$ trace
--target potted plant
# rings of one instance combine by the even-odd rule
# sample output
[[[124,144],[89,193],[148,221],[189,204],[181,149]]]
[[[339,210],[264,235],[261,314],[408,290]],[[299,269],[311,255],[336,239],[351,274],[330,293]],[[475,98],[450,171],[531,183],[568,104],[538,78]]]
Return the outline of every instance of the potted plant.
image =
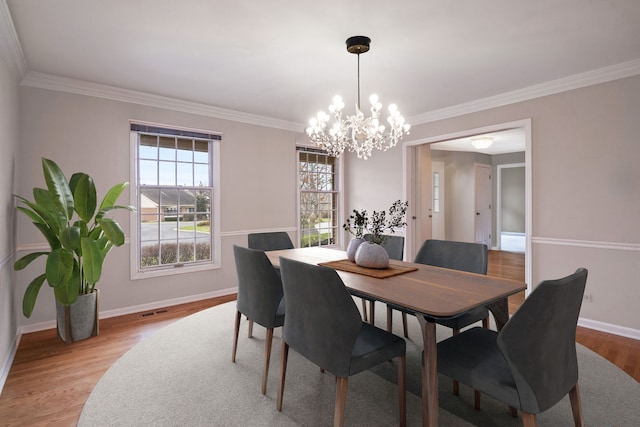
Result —
[[[106,194],[98,208],[94,180],[85,173],[76,173],[67,181],[62,171],[54,161],[42,158],[43,172],[47,188],[33,188],[34,202],[20,196],[14,195],[23,204],[15,209],[27,215],[46,239],[50,247],[48,251],[32,252],[14,262],[14,270],[22,270],[39,257],[46,256],[45,271],[32,280],[26,289],[23,299],[23,313],[27,318],[31,316],[39,292],[45,280],[53,289],[57,306],[58,334],[66,342],[78,341],[98,333],[97,291],[95,287],[101,276],[103,264],[107,255],[114,246],[121,246],[125,240],[124,232],[118,222],[104,215],[115,209],[134,211],[134,207],[114,205],[118,198],[127,186],[128,182],[114,185]]]
[[[364,234],[368,222],[367,211],[365,210],[358,211],[354,209],[353,211],[353,215],[350,215],[345,224],[343,224],[343,229],[353,235],[355,236],[349,243],[347,250],[347,257],[351,262],[355,262],[355,256],[358,246],[365,241]],[[353,220],[353,227],[352,229],[351,220]]]
[[[402,202],[398,200],[391,205],[388,211],[388,216],[386,211],[374,211],[369,219],[365,215],[363,228],[371,235],[370,239],[359,244],[353,261],[357,264],[364,267],[381,269],[388,267],[389,262],[389,258],[385,249],[381,246],[384,242],[385,238],[384,232],[387,231],[394,234],[396,228],[407,226],[404,220],[408,206],[408,202]],[[346,229],[349,224],[349,219],[343,227]]]

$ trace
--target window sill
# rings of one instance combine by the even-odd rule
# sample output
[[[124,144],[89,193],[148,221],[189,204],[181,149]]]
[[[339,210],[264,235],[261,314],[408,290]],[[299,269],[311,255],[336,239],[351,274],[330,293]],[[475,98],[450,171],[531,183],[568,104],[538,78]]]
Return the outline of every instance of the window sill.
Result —
[[[206,263],[194,265],[178,267],[172,267],[152,269],[132,272],[131,276],[131,280],[137,280],[177,275],[194,273],[204,271],[216,270],[221,268],[221,264],[212,262],[210,263]]]

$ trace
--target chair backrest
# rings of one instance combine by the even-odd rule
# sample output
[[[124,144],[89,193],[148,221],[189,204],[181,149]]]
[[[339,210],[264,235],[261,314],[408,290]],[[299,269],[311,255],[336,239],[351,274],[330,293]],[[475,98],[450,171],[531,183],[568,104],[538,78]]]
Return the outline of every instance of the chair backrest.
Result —
[[[580,268],[573,274],[558,280],[543,281],[528,297],[499,333],[497,342],[511,369],[520,398],[522,410],[534,414],[547,410],[563,398],[574,386],[578,380],[578,368],[576,350],[576,328],[587,278],[587,269]]]
[[[353,299],[335,270],[325,267],[308,264],[280,257],[280,264],[286,307],[285,322],[283,332],[283,339],[292,348],[315,364],[337,376],[345,377],[349,375],[351,356],[356,339],[362,327],[362,319]]]
[[[252,233],[248,235],[248,247],[252,249],[257,249],[265,251],[274,250],[293,249],[294,246],[289,236],[286,232],[268,232],[264,233]]]
[[[382,241],[381,245],[386,250],[388,254],[390,259],[399,260],[403,260],[404,248],[404,236],[386,235],[385,234],[383,242]],[[364,237],[365,240],[371,242],[372,234],[365,234]]]
[[[265,327],[275,327],[276,312],[283,297],[283,292],[281,280],[273,266],[263,251],[246,248],[235,245],[233,247],[238,280],[238,291],[237,306],[239,311],[250,319]]]
[[[415,258],[414,262],[423,264],[463,271],[481,274],[487,274],[488,258],[488,250],[486,245],[477,243],[437,240],[430,239],[425,241],[419,250]]]

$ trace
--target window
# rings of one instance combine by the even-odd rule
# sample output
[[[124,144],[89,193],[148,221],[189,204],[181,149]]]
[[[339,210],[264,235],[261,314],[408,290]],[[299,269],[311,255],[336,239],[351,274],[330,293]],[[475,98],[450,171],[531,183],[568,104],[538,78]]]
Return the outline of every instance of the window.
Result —
[[[132,270],[132,278],[149,277],[158,274],[170,274],[211,268],[220,262],[217,253],[219,239],[218,214],[215,186],[218,174],[220,135],[131,124],[131,139],[135,162],[132,177],[136,191],[132,191],[133,204],[137,207],[135,225],[131,227],[135,242],[131,246],[135,253],[135,266]]]
[[[339,195],[337,159],[318,150],[299,148],[298,157],[299,200],[300,220],[300,247],[322,246],[338,244],[339,211],[338,206]]]

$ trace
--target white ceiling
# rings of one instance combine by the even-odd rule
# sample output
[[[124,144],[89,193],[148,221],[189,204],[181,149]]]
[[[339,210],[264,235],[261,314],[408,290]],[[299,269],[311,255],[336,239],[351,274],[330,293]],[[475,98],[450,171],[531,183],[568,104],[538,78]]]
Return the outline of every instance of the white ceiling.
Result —
[[[346,52],[345,41],[351,35],[366,35],[372,39],[371,51],[361,56],[361,82],[363,109],[369,94],[376,91],[384,105],[395,102],[406,118],[514,91],[640,58],[640,0],[456,0],[411,0],[396,2],[373,0],[327,0],[316,2],[293,0],[54,0],[6,0],[28,70],[174,98],[281,120],[302,125],[320,109],[326,109],[334,94],[341,94],[348,108],[356,102],[356,56]]]

